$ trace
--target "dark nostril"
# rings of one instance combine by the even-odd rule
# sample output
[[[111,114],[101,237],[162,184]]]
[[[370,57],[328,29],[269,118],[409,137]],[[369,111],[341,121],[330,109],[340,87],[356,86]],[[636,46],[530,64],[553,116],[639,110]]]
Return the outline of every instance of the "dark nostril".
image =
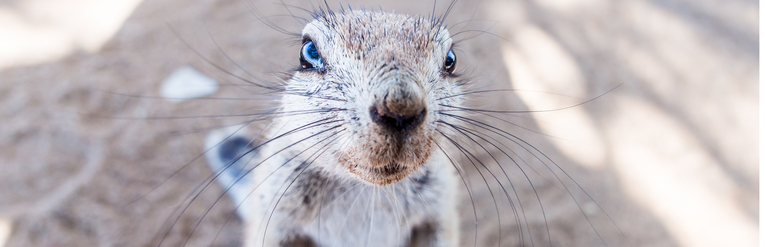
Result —
[[[390,112],[380,111],[375,105],[370,108],[370,115],[373,121],[378,124],[386,127],[392,130],[397,131],[409,131],[420,124],[425,117],[427,111],[424,108],[419,111],[414,111],[415,114],[397,114]]]

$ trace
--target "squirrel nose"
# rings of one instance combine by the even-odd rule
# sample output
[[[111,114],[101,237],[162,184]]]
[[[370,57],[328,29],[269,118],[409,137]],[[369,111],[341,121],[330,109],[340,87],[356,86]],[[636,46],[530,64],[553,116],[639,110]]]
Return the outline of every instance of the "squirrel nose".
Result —
[[[370,109],[370,115],[372,120],[377,124],[395,132],[406,132],[410,131],[422,123],[427,113],[426,109],[422,106],[408,109],[401,111],[393,111],[385,105],[375,104]]]

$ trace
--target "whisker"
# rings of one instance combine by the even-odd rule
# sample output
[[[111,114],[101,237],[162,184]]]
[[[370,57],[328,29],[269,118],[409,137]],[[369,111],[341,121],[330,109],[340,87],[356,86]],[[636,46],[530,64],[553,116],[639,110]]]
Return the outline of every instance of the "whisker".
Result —
[[[416,185],[415,187],[413,180],[412,182],[411,177],[407,177],[408,181],[412,184],[412,187],[418,195],[422,202],[427,206],[429,206],[427,202],[419,191],[419,190]]]
[[[543,132],[534,130],[515,123],[509,121],[490,114],[483,112],[470,112],[472,113],[481,115],[489,117],[503,122],[517,127],[530,132],[534,133],[539,134],[546,137],[562,140],[566,140],[565,139],[555,136],[550,135]],[[446,112],[448,111],[438,111],[439,114],[452,115]],[[508,114],[508,116],[519,117],[512,114]],[[520,118],[524,118],[520,117],[518,118]]]
[[[372,227],[374,223],[374,217],[376,212],[375,209],[375,202],[372,202],[370,206],[371,206],[371,213],[369,225],[368,230],[368,235],[365,241],[365,247],[368,246],[372,233]],[[370,199],[373,201],[377,198],[378,189],[379,187],[374,186],[376,187],[372,187],[373,189],[373,194]]]
[[[232,59],[223,49],[217,42],[211,33],[207,25],[204,25],[206,31],[208,35],[208,36],[218,50],[227,60],[233,64],[242,71],[251,77],[258,79],[256,78],[258,77],[254,75],[247,70],[245,69],[239,64]],[[252,86],[262,87],[261,85],[257,84],[256,84]]]
[[[332,142],[331,142],[324,146],[328,148],[323,148],[316,151],[322,151],[317,155],[307,164],[305,166],[295,177],[284,190],[279,197],[279,198],[276,202],[273,209],[272,209],[265,226],[262,245],[264,246],[265,244],[266,234],[271,220],[275,211],[283,197],[289,189],[299,177],[303,174],[305,170],[311,166],[315,160],[327,151],[329,146]]]
[[[358,200],[365,191],[364,189],[366,189],[369,187],[363,187],[359,189],[359,192],[356,197],[353,201],[348,209],[348,212],[342,222],[342,223],[337,232],[338,236],[342,231],[347,222],[348,217],[349,217],[354,206]],[[338,239],[336,239],[332,246],[337,246],[335,241],[339,241],[339,237]],[[368,185],[359,183],[359,185],[363,185],[366,186]]]
[[[129,98],[152,99],[161,100],[192,100],[197,101],[201,100],[206,101],[278,101],[281,99],[276,97],[272,98],[250,97],[239,98],[241,97],[197,97],[189,99],[190,98],[178,98],[158,96],[144,95],[134,94],[122,93],[101,89],[96,88],[92,88],[89,90],[97,91],[106,94],[124,97]]]
[[[445,96],[437,99],[439,101],[446,99],[468,95],[477,94],[487,93],[502,92],[529,92],[545,94],[553,95],[576,99],[580,99],[580,98],[564,94],[555,93],[542,91],[531,90],[519,89],[493,89],[491,90],[479,90],[462,92],[462,93]]]
[[[471,203],[473,209],[474,217],[474,230],[475,228],[474,237],[474,247],[477,246],[478,232],[478,221],[477,212],[473,195],[467,182],[463,174],[458,167],[458,166],[438,142],[433,142],[442,152],[447,158],[455,169],[460,177],[468,193]]]
[[[321,113],[332,112],[347,111],[347,109],[337,108],[325,108],[327,109],[309,110],[302,110],[279,112],[271,112],[271,111],[255,113],[241,114],[219,115],[211,115],[189,116],[180,116],[158,117],[144,117],[140,118],[124,117],[107,117],[91,116],[91,117],[112,119],[113,120],[161,120],[184,119],[192,119],[215,118],[222,118],[245,117],[250,117],[254,116],[258,117],[269,116],[276,116],[270,119],[274,119],[280,117],[295,116],[299,115],[308,114]]]
[[[200,154],[195,157],[190,161],[174,172],[164,180],[155,186],[146,193],[138,198],[127,204],[129,205],[133,204],[143,199],[154,191],[160,187],[175,176],[181,171],[188,167],[194,162],[203,156],[208,152],[221,144],[219,143],[205,150]],[[224,138],[224,141],[229,139],[238,132],[253,122],[251,121],[244,124],[239,128],[229,135]]]
[[[226,74],[242,81],[261,88],[269,90],[273,92],[278,92],[282,90],[277,87],[268,86],[259,84],[249,80],[237,75],[232,72],[213,62],[211,60],[204,56],[183,38],[180,34],[172,25],[168,24],[168,28],[172,31],[174,35],[198,57],[206,63],[211,66]]]
[[[523,113],[546,112],[550,112],[563,110],[572,108],[580,106],[589,103],[598,99],[615,90],[625,83],[621,83],[613,88],[612,88],[605,92],[590,99],[576,104],[558,108],[539,110],[526,110],[506,111],[488,110],[454,106],[443,104],[438,104],[441,106],[452,108],[464,111],[475,112],[503,113],[507,114],[508,113]]]
[[[250,1],[244,1],[247,3],[246,5],[251,13],[252,14],[257,17],[259,21],[260,21],[267,26],[283,34],[295,37],[299,37],[302,35],[299,33],[291,32],[277,25],[271,21],[265,16],[261,13],[258,10],[254,3]]]
[[[226,140],[227,140],[241,130],[247,126],[244,125],[225,138],[219,143],[205,150],[199,155],[186,164],[175,172],[165,180],[152,190],[152,191],[176,175],[182,170],[189,166],[195,161],[205,155],[205,154],[221,144]],[[332,118],[325,118],[325,119],[313,122],[293,129],[293,131],[300,130],[304,128],[310,128],[319,126],[327,123],[319,123]],[[271,139],[271,141],[282,137],[275,137]],[[231,164],[229,164],[226,168],[237,161],[238,160],[234,160]],[[250,123],[255,121],[257,119],[253,119]],[[262,129],[258,134],[262,133]],[[256,149],[260,147],[260,146],[254,148]],[[211,178],[209,176],[206,180]],[[251,153],[254,150],[250,150]],[[243,154],[242,156],[247,155]],[[286,136],[286,134],[282,136]]]
[[[282,5],[287,12],[288,10],[289,16],[293,17],[298,24],[299,25],[304,26],[310,22],[308,19],[297,16],[292,13],[291,8],[297,9],[307,13],[308,15],[313,14],[313,11],[307,10],[309,9],[304,8],[294,5],[287,4],[283,1],[281,1],[279,5]]]
[[[526,227],[530,230],[523,206],[513,183],[509,176],[498,160],[487,150],[483,146],[479,144],[490,157],[494,160],[505,176],[505,177],[510,184],[512,190],[516,196],[517,201],[518,200],[521,211],[524,216],[524,220]],[[511,160],[521,171],[525,176],[525,173],[516,161],[512,157],[499,147],[490,141],[480,136],[473,131],[465,128],[449,124],[444,122],[444,123],[455,129],[469,133],[479,138],[493,146]],[[520,220],[515,207],[506,189],[499,183],[506,196],[510,204],[514,214],[516,218],[516,223],[519,227],[519,237],[521,242],[521,246],[523,246],[524,239]],[[537,201],[540,202],[540,207],[542,207],[542,212],[544,215],[544,210],[537,194]],[[530,179],[526,177],[527,180],[533,189],[534,186]],[[534,246],[533,238],[530,238],[531,245]],[[473,138],[468,137],[473,141],[477,143]],[[547,231],[549,232],[549,228]]]
[[[266,119],[256,118],[254,119],[249,119],[245,121],[239,121],[228,124],[221,124],[212,126],[208,126],[190,129],[177,131],[169,131],[157,134],[157,136],[173,137],[196,134],[213,131],[213,130],[222,129],[229,127],[237,126],[242,125],[247,125],[252,123],[265,121],[269,121],[272,119]]]
[[[499,233],[500,231],[498,245],[501,244],[501,221],[499,215],[500,215],[496,199],[493,192],[484,175],[470,158],[472,157],[476,161],[493,176],[498,183],[500,182],[489,169],[474,155],[461,145],[446,135],[442,132],[438,130],[435,130],[439,133],[453,144],[470,162],[475,168],[483,180],[491,196],[494,203],[496,212],[498,216],[497,218],[497,222]]]
[[[162,244],[169,234],[171,229],[172,229],[183,214],[190,206],[201,194],[216,179],[229,167],[234,164],[240,159],[246,155],[252,152],[260,147],[285,136],[304,130],[304,129],[319,126],[322,124],[330,123],[339,121],[341,120],[336,120],[323,123],[322,122],[332,119],[330,118],[325,119],[319,120],[299,127],[282,134],[267,141],[249,150],[245,153],[236,158],[214,175],[212,175],[205,180],[204,184],[199,192],[194,193],[193,192],[194,196],[190,196],[190,200],[183,209],[170,226],[164,235],[158,246]],[[174,215],[180,207],[180,204],[173,213]],[[199,186],[196,188],[200,188]]]
[[[522,173],[530,184],[539,204],[544,219],[545,225],[546,230],[547,228],[548,241],[551,247],[552,246],[546,214],[542,203],[537,191],[535,187],[524,170],[518,166]],[[541,160],[536,154],[531,152],[523,146],[514,140],[506,136],[496,132],[492,129],[500,130],[499,129],[490,125],[486,124],[488,126],[492,128],[491,130],[482,126],[477,126],[484,129],[485,129],[505,138],[513,142],[523,148],[528,152],[532,154],[535,158],[541,162]],[[460,116],[452,115],[456,119],[467,122],[473,125],[476,125],[466,120],[471,120]],[[513,135],[501,130],[501,131],[506,133],[514,137]],[[537,171],[529,166],[532,170],[536,172]],[[519,163],[513,162],[517,165]],[[480,121],[472,120],[474,121],[478,122]]]
[[[544,176],[521,157],[514,151],[509,147],[502,142],[490,136],[486,135],[485,134],[486,137],[491,139],[503,146],[509,151],[517,156],[518,159],[530,169],[538,176],[542,179],[549,183],[553,184],[557,189],[557,185],[554,184],[550,181]],[[442,115],[450,117],[456,118],[461,121],[465,121],[464,120],[459,118],[462,116],[460,116],[449,114],[441,113]],[[500,136],[501,136],[501,134],[494,131],[488,130],[491,132]],[[518,166],[518,163],[516,162],[511,157],[507,157],[514,161],[514,163]],[[461,127],[465,129],[467,128],[463,127]],[[481,132],[477,132],[475,133],[479,133]],[[517,168],[521,169],[520,167]]]
[[[478,34],[464,38],[454,41],[457,42],[463,42],[470,39],[477,37],[482,34],[487,34],[493,37],[498,38],[505,41],[509,41],[508,39],[499,35],[490,32],[485,30],[463,30],[461,31],[456,33],[451,36],[455,37],[459,35],[468,33],[473,32],[479,33]]]
[[[248,170],[248,171],[241,175],[230,185],[226,189],[213,203],[205,212],[200,218],[192,229],[189,235],[184,243],[184,247],[191,236],[202,221],[215,205],[235,186],[235,184],[245,177],[252,171],[269,159],[282,152],[297,144],[322,134],[326,132],[342,126],[343,125],[336,125],[338,126],[327,128],[327,129],[302,139],[276,152],[272,155],[264,159],[264,160]],[[291,158],[281,166],[278,168],[282,167],[298,156],[312,147],[320,143],[325,140],[330,138],[341,132],[336,132],[314,144],[304,150]],[[227,167],[221,170],[221,172],[236,162],[236,161],[230,163]],[[243,157],[246,153],[243,155],[241,155],[236,159],[237,161]]]
[[[495,131],[503,133],[501,136],[513,142],[531,154],[547,168],[556,179],[564,188],[575,203],[582,214],[587,220],[590,226],[602,242],[607,245],[607,244],[600,234],[594,226],[590,218],[583,210],[578,200],[574,197],[569,188],[562,180],[552,169],[551,167],[536,154],[538,153],[551,163],[566,176],[569,180],[575,184],[577,188],[585,194],[589,200],[593,202],[609,219],[612,224],[619,230],[622,236],[626,239],[627,238],[612,218],[581,186],[581,185],[555,162],[549,157],[537,148],[526,141],[514,135],[503,130],[474,119],[469,119],[457,116],[454,117],[474,126],[491,131]],[[530,147],[534,152],[526,147]]]
[[[250,197],[255,190],[256,190],[266,181],[280,169],[304,152],[308,150],[307,149],[290,159],[268,175],[257,185],[252,189],[252,191],[245,196],[242,202],[239,203],[236,208],[237,211],[243,204],[246,199]],[[329,143],[322,147],[326,147],[341,137],[343,136],[341,135],[340,135]],[[250,169],[245,173],[239,179],[245,178],[247,174],[251,172],[254,168]],[[232,214],[230,214],[226,221],[227,222],[231,219],[234,214],[233,212]],[[217,233],[216,238],[220,233],[221,232],[219,229],[218,235]],[[339,133],[342,131],[338,132]]]

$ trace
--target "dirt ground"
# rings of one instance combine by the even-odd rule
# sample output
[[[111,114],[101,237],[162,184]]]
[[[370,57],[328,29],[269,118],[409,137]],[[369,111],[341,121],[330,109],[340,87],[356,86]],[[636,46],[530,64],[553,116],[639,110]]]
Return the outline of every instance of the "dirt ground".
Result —
[[[674,246],[754,246],[758,244],[759,187],[758,125],[759,2],[751,0],[554,1],[489,0],[457,2],[447,20],[455,39],[459,70],[472,80],[472,89],[517,89],[512,91],[472,97],[468,104],[474,108],[536,112],[476,117],[520,137],[553,161],[535,162],[534,152],[505,141],[517,158],[529,162],[528,179],[498,152],[493,152],[507,169],[525,216],[519,225],[501,189],[484,169],[481,174],[464,158],[460,159],[472,191],[461,190],[462,246],[496,246],[522,246],[518,232],[521,227],[525,246],[546,246]],[[296,6],[311,9],[320,1],[198,0],[128,0],[99,5],[90,0],[1,0],[0,5],[0,33],[10,34],[0,39],[0,203],[0,245],[13,246],[156,246],[167,232],[163,246],[180,246],[189,237],[188,246],[240,246],[242,223],[236,217],[226,222],[236,206],[226,199],[210,207],[223,190],[215,184],[192,203],[169,232],[166,227],[176,207],[190,204],[187,198],[212,173],[201,158],[204,137],[211,128],[247,121],[233,115],[269,106],[259,100],[191,100],[175,103],[158,97],[161,82],[174,70],[186,64],[219,81],[222,87],[213,97],[262,97],[261,93],[249,90],[242,81],[215,66],[242,77],[278,81],[278,73],[296,67],[297,44],[259,19],[259,13],[291,32],[300,32],[302,22],[287,15],[311,18]],[[426,15],[434,9],[432,1],[328,1],[333,8],[362,6],[401,13]],[[449,1],[437,1],[435,12],[444,13]],[[486,152],[478,152],[483,162],[494,162]],[[196,231],[196,221],[211,207]],[[487,176],[490,191],[480,176]]]

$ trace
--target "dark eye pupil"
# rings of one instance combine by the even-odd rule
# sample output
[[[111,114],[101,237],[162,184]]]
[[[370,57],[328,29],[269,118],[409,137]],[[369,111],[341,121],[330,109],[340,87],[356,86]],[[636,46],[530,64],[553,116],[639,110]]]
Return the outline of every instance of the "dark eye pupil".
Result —
[[[310,59],[316,60],[319,59],[319,54],[313,42],[311,42],[307,44],[308,46],[306,50],[307,53]]]
[[[447,57],[444,64],[446,68],[447,67],[451,67],[452,66],[454,61],[451,57]]]
[[[456,63],[456,57],[452,50],[449,50],[446,57],[444,61],[444,68],[443,68],[445,72],[450,74],[454,71]]]

